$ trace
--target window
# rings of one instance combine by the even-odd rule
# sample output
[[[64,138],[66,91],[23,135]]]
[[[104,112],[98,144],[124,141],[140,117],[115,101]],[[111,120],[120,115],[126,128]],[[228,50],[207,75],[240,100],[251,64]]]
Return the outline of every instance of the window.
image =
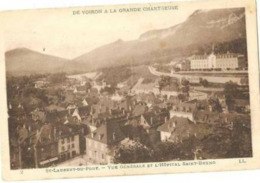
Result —
[[[62,151],[65,151],[65,147],[63,145],[62,147]]]
[[[72,148],[76,147],[74,146],[76,145],[72,144]]]
[[[74,141],[74,136],[72,136],[71,139],[71,141]]]
[[[102,152],[102,159],[104,159],[104,154]]]
[[[70,138],[68,136],[67,140],[68,144],[70,142]]]
[[[70,149],[70,145],[68,145],[68,151]]]
[[[72,156],[75,157],[76,155],[76,151],[72,151]]]
[[[63,140],[62,138],[61,143],[64,144],[64,139]]]
[[[89,140],[87,140],[88,145],[91,146],[91,141]]]

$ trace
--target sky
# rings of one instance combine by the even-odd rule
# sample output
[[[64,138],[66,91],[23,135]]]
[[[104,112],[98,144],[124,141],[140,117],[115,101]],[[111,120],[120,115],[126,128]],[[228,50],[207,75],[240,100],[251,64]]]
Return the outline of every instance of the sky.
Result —
[[[101,9],[101,7],[97,7],[93,8],[82,8],[38,10],[30,10],[6,13],[7,19],[4,30],[4,42],[6,50],[9,50],[21,47],[27,48],[44,53],[68,59],[73,59],[98,47],[115,41],[121,39],[124,41],[132,40],[136,39],[143,33],[150,30],[167,28],[185,21],[190,14],[194,11],[194,9],[176,10],[154,11],[130,13],[89,14],[73,15],[72,11],[81,10],[90,10]],[[110,7],[105,9],[114,9]],[[120,9],[117,6],[117,11]],[[143,7],[139,5],[138,7]]]

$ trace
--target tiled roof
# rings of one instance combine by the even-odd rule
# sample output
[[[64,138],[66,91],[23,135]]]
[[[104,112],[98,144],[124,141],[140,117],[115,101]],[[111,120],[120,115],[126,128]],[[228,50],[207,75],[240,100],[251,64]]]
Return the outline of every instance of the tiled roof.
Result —
[[[225,54],[216,54],[216,58],[235,58],[240,57],[245,55],[233,53],[227,53]]]
[[[182,103],[175,105],[171,108],[174,110],[182,112],[194,112],[196,110],[197,106],[196,104],[190,103]]]
[[[233,122],[238,119],[245,122],[246,123],[250,122],[250,116],[245,114],[231,113],[222,113],[206,111],[197,111],[195,114],[195,119],[197,122],[206,123],[228,123]]]
[[[241,54],[231,53],[226,53],[222,54],[213,54],[215,55],[217,59],[222,58],[232,58],[243,57],[245,56]],[[189,58],[195,60],[204,59],[208,59],[209,55],[205,54],[203,55],[194,55]]]
[[[102,125],[93,132],[93,134],[89,134],[88,133],[87,138],[92,139],[96,141],[98,141],[108,145],[109,146],[114,145],[119,142],[124,138],[124,136],[122,132],[118,123],[112,121]]]
[[[163,86],[162,91],[174,91],[178,92],[179,90],[178,86],[168,85],[164,87]]]
[[[53,110],[60,111],[65,110],[65,108],[52,104],[44,108],[48,111],[55,111]]]
[[[181,117],[178,117],[174,116],[174,117],[168,120],[166,120],[168,121],[157,128],[158,131],[169,132],[170,134],[173,130],[174,125],[176,125],[176,129],[177,127],[178,126],[185,127],[185,128],[189,125],[191,124],[192,125],[194,124],[190,122],[189,119]]]
[[[76,87],[77,91],[86,91],[87,87],[86,89],[86,86],[78,86]]]
[[[164,120],[169,118],[169,116],[168,112],[164,112],[156,113],[152,111],[151,112],[147,112],[142,115],[146,121],[150,126],[156,126],[161,124],[165,122],[166,121]]]
[[[187,119],[188,118],[178,117],[175,116],[159,127],[158,126],[157,130],[160,131],[171,133],[169,140],[174,140],[172,141],[184,139],[189,137],[190,136],[195,136],[199,138],[203,138],[203,137],[208,135],[214,132],[213,128],[211,127],[207,124],[195,124]]]
[[[35,110],[31,112],[31,113],[35,121],[36,119],[40,121],[44,121],[46,116],[45,117],[45,112],[40,110]]]
[[[147,111],[147,107],[145,105],[141,105],[139,104],[135,106],[132,113],[134,117],[135,116],[138,116],[146,112]]]
[[[249,105],[249,99],[235,99],[235,104],[239,106],[244,106],[244,107],[248,105]]]
[[[208,57],[209,56],[205,54],[203,55],[194,55],[190,57],[190,59],[195,60],[203,59],[207,59]]]
[[[90,112],[90,107],[88,106],[81,106],[83,107],[79,107],[78,110],[80,116],[82,117],[83,116],[87,116]]]

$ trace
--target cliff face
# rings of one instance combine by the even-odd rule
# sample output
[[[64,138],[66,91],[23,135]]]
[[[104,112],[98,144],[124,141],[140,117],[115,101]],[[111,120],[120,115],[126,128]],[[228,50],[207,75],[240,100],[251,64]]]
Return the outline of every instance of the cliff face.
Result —
[[[149,32],[144,33],[140,36],[140,40],[147,40],[145,41],[152,39],[163,39],[169,37],[175,37],[179,35],[183,38],[185,38],[185,34],[183,34],[183,31],[189,31],[189,34],[193,34],[195,37],[194,33],[201,31],[206,32],[211,31],[215,31],[211,29],[223,30],[222,31],[220,36],[226,36],[224,35],[226,31],[225,29],[232,28],[233,30],[232,26],[236,27],[236,25],[232,25],[237,23],[240,26],[242,26],[240,31],[241,31],[241,34],[244,34],[245,28],[245,14],[243,9],[230,9],[226,10],[220,9],[222,10],[198,10],[193,13],[186,21],[181,24],[166,29],[147,31]],[[232,36],[231,39],[235,39]],[[235,37],[236,39],[236,35],[234,35]]]
[[[163,39],[169,36],[173,36],[176,32],[181,26],[179,25],[177,25],[166,29],[154,30],[149,31],[140,35],[139,40],[143,41],[147,41],[153,39]]]

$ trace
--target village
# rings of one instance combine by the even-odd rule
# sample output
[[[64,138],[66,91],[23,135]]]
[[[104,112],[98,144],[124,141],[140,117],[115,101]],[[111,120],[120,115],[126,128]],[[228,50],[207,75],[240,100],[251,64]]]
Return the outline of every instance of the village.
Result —
[[[204,78],[198,78],[195,82],[194,77],[175,77],[175,73],[194,71],[216,72],[217,70],[211,68],[221,68],[232,73],[232,69],[245,68],[245,64],[240,67],[241,55],[237,56],[229,54],[218,56],[211,55],[202,57],[196,56],[199,60],[182,61],[174,65],[167,65],[172,75],[157,75],[151,71],[151,66],[145,65],[144,68],[154,76],[139,77],[131,84],[126,81],[115,83],[108,81],[102,72],[94,72],[85,74],[71,75],[61,73],[46,75],[37,75],[7,78],[10,150],[11,169],[30,168],[39,168],[57,166],[77,166],[101,164],[157,162],[200,159],[209,159],[252,156],[249,93],[248,82],[225,81],[221,83],[210,81]],[[164,72],[157,66],[152,66],[157,73]]]

